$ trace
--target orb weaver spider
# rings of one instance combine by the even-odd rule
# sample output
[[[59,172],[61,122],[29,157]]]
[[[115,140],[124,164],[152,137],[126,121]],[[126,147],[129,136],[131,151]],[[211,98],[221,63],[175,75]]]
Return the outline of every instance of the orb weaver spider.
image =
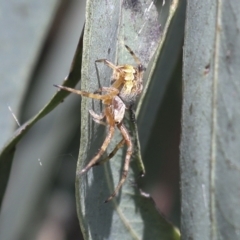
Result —
[[[127,129],[122,122],[127,108],[126,104],[130,104],[130,111],[132,105],[135,101],[137,96],[141,93],[143,87],[142,80],[144,69],[140,61],[129,47],[124,45],[137,63],[137,67],[133,67],[132,65],[123,65],[117,66],[113,64],[106,59],[99,59],[94,62],[103,62],[109,67],[113,69],[113,84],[109,87],[103,87],[99,89],[94,93],[78,90],[58,85],[53,85],[57,88],[78,94],[85,97],[101,100],[105,107],[103,114],[100,115],[91,110],[89,112],[97,123],[102,123],[109,127],[107,135],[99,151],[90,161],[85,168],[84,167],[80,173],[88,171],[91,167],[102,164],[110,160],[123,145],[126,144],[127,148],[123,169],[120,181],[114,191],[105,202],[105,203],[109,201],[114,197],[115,197],[119,190],[125,182],[129,169],[130,162],[133,151],[133,144],[131,140],[131,137]],[[104,159],[99,160],[106,150],[114,135],[115,127],[117,127],[120,131],[123,139],[118,143],[112,152]],[[101,121],[105,118],[105,122]]]
[[[137,64],[137,67],[128,64],[122,65],[117,66],[110,62],[106,59],[101,59],[94,61],[97,62],[103,62],[109,67],[113,69],[113,84],[110,86],[119,90],[119,96],[123,101],[126,105],[131,105],[136,101],[136,97],[142,92],[143,86],[143,81],[142,83],[143,75],[145,69],[142,64],[138,57],[135,54],[126,44],[125,46],[126,48],[132,56]]]

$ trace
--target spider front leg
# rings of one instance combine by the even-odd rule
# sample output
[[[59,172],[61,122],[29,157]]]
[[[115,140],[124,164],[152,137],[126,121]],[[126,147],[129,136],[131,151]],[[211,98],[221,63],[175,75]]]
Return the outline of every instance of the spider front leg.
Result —
[[[114,84],[114,88],[118,89],[124,82],[124,80],[121,76],[120,78],[121,72],[121,70],[119,70],[123,67],[121,66],[117,66],[112,63],[106,59],[99,59],[95,61],[95,63],[100,62],[104,63],[105,64],[113,70],[113,76]]]
[[[106,203],[112,199],[114,197],[115,197],[119,190],[122,186],[125,181],[129,170],[129,166],[131,158],[132,153],[133,151],[133,147],[131,139],[129,134],[125,126],[121,123],[117,125],[117,126],[121,132],[122,135],[128,147],[127,150],[124,165],[123,170],[120,181],[119,182],[113,193],[114,194],[111,194],[109,198],[105,200],[105,204]]]
[[[84,91],[78,90],[71,88],[59,85],[53,85],[56,87],[63,90],[70,92],[86,97],[94,99],[103,100],[103,101],[106,100],[110,99],[119,94],[119,90],[111,87],[105,87],[101,88],[103,92],[104,91],[108,93],[104,95],[103,95],[91,93]]]
[[[109,93],[103,96],[111,96],[109,97],[113,98],[119,94],[119,90],[113,87],[102,87],[100,88],[94,92],[94,94],[99,93],[105,92]]]
[[[99,62],[103,62],[105,64],[109,67],[113,69],[114,70],[118,69],[116,68],[118,67],[106,59],[97,59],[99,60],[95,60],[95,63]]]
[[[141,61],[140,60],[135,54],[129,46],[125,45],[126,48],[132,56],[137,64],[140,65],[141,65]]]

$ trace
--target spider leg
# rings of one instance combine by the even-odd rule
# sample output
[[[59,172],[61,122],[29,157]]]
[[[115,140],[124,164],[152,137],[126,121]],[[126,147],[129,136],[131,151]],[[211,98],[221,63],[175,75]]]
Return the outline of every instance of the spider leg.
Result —
[[[144,164],[142,160],[141,152],[141,148],[139,139],[138,130],[136,122],[135,113],[133,109],[133,105],[132,103],[129,107],[130,119],[131,120],[132,136],[135,141],[134,145],[135,147],[134,152],[135,150],[135,155],[138,165],[140,171],[140,175],[142,178],[145,174],[145,169]]]
[[[136,119],[135,112],[133,109],[133,104],[130,104],[129,109],[130,116],[130,120],[134,123],[136,123]]]
[[[95,157],[92,158],[85,168],[81,170],[80,174],[81,174],[87,171],[93,166],[94,166],[100,157],[102,156],[110,142],[113,136],[114,132],[114,128],[115,128],[113,124],[111,127],[110,125],[109,131],[99,151],[95,156]]]
[[[105,64],[109,67],[113,69],[114,70],[118,69],[118,67],[106,59],[97,59],[99,60],[95,60],[95,63],[99,62],[103,62]]]
[[[108,98],[112,98],[119,94],[119,90],[117,88],[113,87],[103,87],[101,88],[100,88],[94,92],[94,94],[97,93],[105,92],[109,93],[105,95],[106,97],[106,95],[110,97]]]
[[[102,62],[112,69],[113,69],[113,76],[115,76],[113,80],[114,80],[113,82],[114,88],[118,89],[123,84],[124,80],[122,77],[118,77],[121,75],[121,70],[119,69],[123,66],[117,66],[112,63],[106,59],[99,59],[95,61],[95,63],[98,62]]]
[[[105,114],[98,114],[92,110],[89,110],[90,115],[91,115],[94,119],[101,120],[105,117]]]
[[[92,110],[89,110],[90,115],[92,116],[93,120],[99,124],[101,124],[105,126],[107,126],[107,124],[101,120],[106,116],[104,114],[100,114],[100,115],[96,113]]]
[[[56,87],[60,89],[75,93],[76,94],[77,94],[87,97],[100,100],[105,100],[111,98],[113,96],[118,95],[112,90],[106,90],[104,91],[109,91],[112,93],[111,94],[103,95],[90,93],[85,91],[78,90],[71,88],[59,85],[53,85]],[[116,90],[118,91],[117,88]]]
[[[109,198],[105,200],[105,204],[106,203],[112,199],[114,197],[115,197],[121,187],[125,181],[129,170],[129,166],[131,157],[133,151],[133,147],[131,139],[129,134],[125,126],[121,123],[117,125],[117,126],[121,132],[126,143],[128,147],[127,150],[124,165],[123,170],[120,181],[119,182],[113,193],[114,194],[111,194]]]
[[[114,156],[120,148],[124,145],[125,141],[124,137],[115,147],[113,151],[105,158],[99,161],[95,164],[95,166],[103,164],[110,160],[110,159],[114,157]]]
[[[142,64],[140,60],[131,49],[129,46],[125,45],[125,46],[134,59],[138,66],[138,77],[141,81],[142,82],[141,78],[142,79],[143,72],[147,69],[142,65]],[[139,93],[141,93],[142,89],[141,89]]]
[[[141,61],[139,59],[132,50],[129,46],[125,45],[125,46],[134,59],[137,64],[140,65],[141,65]]]

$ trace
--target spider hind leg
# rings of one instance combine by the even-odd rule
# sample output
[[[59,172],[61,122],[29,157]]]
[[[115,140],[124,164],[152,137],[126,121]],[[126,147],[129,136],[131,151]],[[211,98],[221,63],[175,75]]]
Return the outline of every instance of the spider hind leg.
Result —
[[[129,166],[131,158],[133,151],[133,147],[131,139],[129,134],[126,128],[123,124],[118,124],[117,126],[121,132],[122,135],[128,147],[127,150],[124,164],[122,173],[121,178],[117,186],[114,191],[109,197],[109,198],[105,200],[105,204],[106,203],[116,196],[116,195],[124,183],[126,179],[129,170]]]
[[[80,174],[87,172],[88,170],[96,164],[99,159],[103,154],[106,150],[106,149],[108,146],[113,136],[114,132],[114,126],[110,126],[109,131],[99,151],[91,160],[87,165],[86,167],[81,170]]]
[[[125,139],[123,138],[115,147],[111,153],[105,158],[101,159],[100,161],[96,162],[95,166],[100,165],[105,163],[115,156],[115,155],[120,148],[123,147],[124,143],[125,143]]]

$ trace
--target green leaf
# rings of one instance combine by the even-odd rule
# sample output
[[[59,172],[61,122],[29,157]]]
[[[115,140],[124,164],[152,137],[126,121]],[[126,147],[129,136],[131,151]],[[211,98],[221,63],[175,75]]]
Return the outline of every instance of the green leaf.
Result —
[[[185,33],[184,53],[183,84],[184,97],[182,113],[181,165],[182,178],[181,183],[182,187],[182,229],[183,239],[239,239],[240,207],[239,195],[240,167],[239,161],[240,151],[240,96],[239,92],[240,60],[240,39],[239,35],[240,21],[239,11],[240,7],[240,1],[188,1],[187,18]]]
[[[0,182],[0,203],[1,203],[5,192],[6,186],[8,182],[12,162],[16,146],[25,134],[30,130],[33,125],[48,114],[59,104],[63,101],[63,99],[70,93],[63,91],[61,91],[56,93],[46,106],[37,114],[19,128],[8,142],[3,148],[0,153],[0,177],[1,175]],[[80,38],[75,55],[73,61],[70,72],[63,84],[70,87],[74,87],[80,79],[81,60],[82,56],[82,50],[83,34]]]
[[[106,204],[102,203],[112,193],[119,180],[125,155],[125,151],[121,150],[107,163],[102,166],[92,168],[89,172],[83,175],[79,174],[82,169],[97,152],[103,142],[105,135],[105,127],[95,123],[89,116],[88,110],[92,109],[97,112],[101,112],[102,108],[101,104],[97,101],[86,98],[82,98],[81,115],[81,142],[77,169],[76,188],[76,193],[78,213],[82,231],[85,239],[179,239],[179,232],[163,218],[159,214],[156,210],[154,204],[149,200],[141,196],[138,189],[132,185],[139,177],[139,172],[137,168],[137,163],[133,159],[127,180],[117,196],[113,200]],[[158,27],[156,11],[152,1],[124,1],[123,5],[118,1],[109,1],[104,3],[97,1],[88,1],[86,11],[86,23],[84,37],[84,42],[81,90],[92,92],[99,88],[99,85],[108,86],[111,84],[111,77],[112,71],[105,65],[98,65],[100,76],[100,83],[98,83],[94,64],[95,60],[105,58],[114,63],[123,64],[135,64],[133,60],[124,47],[124,44],[128,44],[146,66],[154,52],[159,42],[159,35],[157,32]],[[112,149],[120,139],[120,133],[116,131],[115,136],[109,148]],[[175,1],[172,4],[176,7],[169,17],[172,18],[179,2]],[[153,31],[151,35],[151,28]]]
[[[0,16],[0,26],[1,40],[0,71],[1,76],[0,99],[0,124],[1,128],[0,143],[0,148],[2,148],[6,142],[12,135],[16,125],[9,111],[8,107],[11,107],[12,110],[18,117],[19,113],[19,109],[22,103],[22,99],[29,83],[29,79],[32,73],[33,67],[35,65],[38,58],[39,48],[42,44],[45,38],[45,33],[49,26],[50,21],[52,17],[52,13],[59,5],[58,1],[54,0],[49,3],[36,1],[32,1],[28,5],[28,1],[15,2],[3,1],[0,4],[1,13]],[[0,161],[0,207],[10,171],[15,148],[13,146],[6,155]],[[28,15],[28,13],[33,11],[38,8],[34,15]],[[31,38],[29,38],[29,33],[31,33]]]
[[[24,95],[26,92],[33,69],[38,59],[39,49],[42,45],[46,37],[45,33],[49,29],[53,13],[60,5],[58,0],[48,1],[42,1],[34,0],[30,2],[26,0],[20,2],[16,1],[0,1],[0,7],[1,11],[0,18],[1,48],[0,63],[0,73],[1,77],[0,81],[1,85],[0,90],[0,124],[1,128],[0,143],[0,149],[11,136],[16,128],[16,124],[9,112],[8,106],[10,106],[13,112],[18,116]],[[29,14],[33,12],[35,14]]]
[[[141,140],[141,145],[143,152],[145,152],[150,136],[153,131],[152,128],[157,117],[158,111],[162,103],[165,93],[176,67],[178,61],[178,57],[182,51],[183,36],[182,25],[184,27],[186,2],[182,0],[178,5],[178,1],[173,1],[169,8],[169,16],[165,24],[164,31],[162,34],[162,39],[157,49],[153,59],[149,75],[147,76],[147,80],[142,94],[138,104],[137,111],[137,116],[139,129],[139,133]]]

